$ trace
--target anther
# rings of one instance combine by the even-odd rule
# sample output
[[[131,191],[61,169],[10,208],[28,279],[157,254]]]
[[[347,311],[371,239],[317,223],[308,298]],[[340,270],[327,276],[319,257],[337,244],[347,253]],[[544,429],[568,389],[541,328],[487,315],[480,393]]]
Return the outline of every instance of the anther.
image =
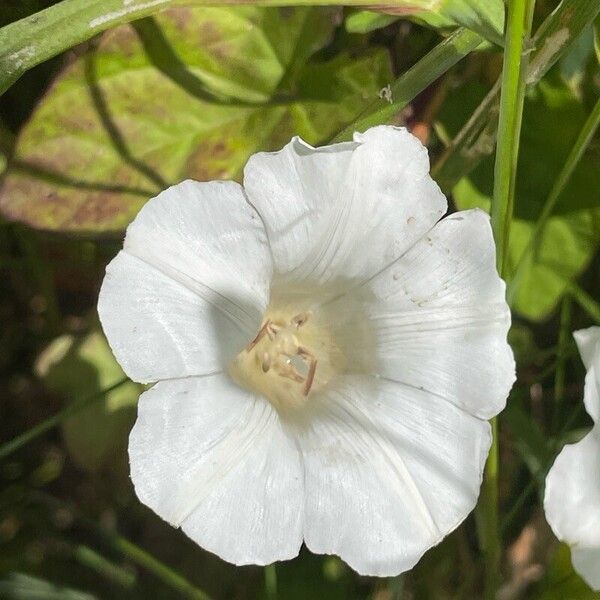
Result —
[[[308,321],[310,314],[311,313],[303,312],[298,314],[291,319],[290,323],[298,329],[302,326]]]
[[[302,359],[306,360],[309,364],[308,371],[304,384],[303,391],[303,395],[307,396],[314,382],[315,374],[316,374],[317,360],[314,354],[304,347],[299,347],[297,353]]]
[[[265,335],[269,333],[271,325],[271,321],[267,320],[263,325],[255,337],[246,348],[247,352],[251,351]]]

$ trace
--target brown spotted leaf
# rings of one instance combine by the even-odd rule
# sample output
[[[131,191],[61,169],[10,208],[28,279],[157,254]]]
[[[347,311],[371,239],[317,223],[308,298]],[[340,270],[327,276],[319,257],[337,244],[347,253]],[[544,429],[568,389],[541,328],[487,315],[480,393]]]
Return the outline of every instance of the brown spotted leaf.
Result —
[[[146,200],[167,186],[189,177],[199,180],[239,179],[246,160],[255,151],[277,149],[297,133],[313,144],[331,135],[358,113],[391,78],[388,55],[383,50],[352,58],[341,54],[328,62],[307,63],[310,56],[329,40],[336,22],[336,10],[303,8],[262,9],[247,7],[234,9],[214,8],[172,10],[110,31],[97,44],[64,70],[48,91],[21,134],[0,195],[0,209],[5,216],[40,229],[98,236],[123,231]]]

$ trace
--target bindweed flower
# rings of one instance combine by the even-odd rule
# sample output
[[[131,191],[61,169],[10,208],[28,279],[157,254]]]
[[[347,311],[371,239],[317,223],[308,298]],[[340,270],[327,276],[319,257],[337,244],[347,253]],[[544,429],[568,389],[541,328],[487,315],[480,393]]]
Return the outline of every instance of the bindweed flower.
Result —
[[[149,201],[128,229],[123,249],[109,265],[99,298],[99,313],[111,347],[126,373],[137,382],[156,384],[141,396],[129,447],[132,480],[140,500],[203,547],[234,564],[264,564],[297,556],[303,540],[313,552],[338,555],[360,574],[393,575],[411,568],[423,553],[459,525],[476,503],[491,437],[487,420],[503,408],[514,377],[513,355],[505,340],[511,317],[504,299],[505,287],[495,270],[495,249],[488,218],[481,210],[461,212],[438,221],[448,207],[444,196],[429,175],[428,151],[404,128],[375,127],[347,142],[315,149],[296,137],[279,152],[254,154],[244,170],[244,187],[232,182],[182,182]]]
[[[547,476],[544,503],[546,518],[556,536],[571,546],[571,555],[574,568],[595,590],[600,590],[600,327],[592,327],[588,329],[576,331],[574,336],[587,371],[584,390],[584,406],[594,422],[592,430],[578,443],[566,445],[556,459]]]

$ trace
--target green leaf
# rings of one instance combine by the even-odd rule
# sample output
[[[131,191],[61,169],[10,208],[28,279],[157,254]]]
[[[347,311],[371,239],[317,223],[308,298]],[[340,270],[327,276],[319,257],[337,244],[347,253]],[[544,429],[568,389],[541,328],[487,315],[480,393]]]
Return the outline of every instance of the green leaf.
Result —
[[[441,3],[439,12],[443,16],[455,21],[456,23],[478,33],[487,40],[502,46],[503,41],[505,9],[503,0],[446,0]]]
[[[473,106],[474,111],[465,123],[469,113],[465,115],[464,125],[452,142],[434,166],[432,172],[443,190],[450,191],[462,177],[467,175],[476,167],[478,163],[493,152],[496,141],[500,94],[500,81],[499,79],[477,107]],[[532,41],[531,55],[527,72],[527,84],[531,86],[536,85],[549,70],[564,54],[585,28],[591,24],[600,12],[600,4],[595,0],[563,0],[553,13],[547,17],[537,31]]]
[[[531,320],[541,320],[548,316],[571,281],[585,269],[600,241],[600,207],[598,201],[598,191],[600,187],[600,150],[592,147],[580,160],[570,180],[563,189],[554,212],[543,231],[540,243],[534,255],[523,268],[517,292],[513,300],[513,308]],[[519,159],[516,192],[515,218],[511,230],[508,261],[508,279],[528,245],[537,219],[553,184],[553,179],[549,174],[558,175],[586,119],[586,110],[570,88],[553,72],[530,95],[525,103],[522,149]],[[459,208],[478,206],[487,210],[490,204],[493,163],[489,157],[469,177],[460,181],[452,191]],[[455,98],[450,98],[445,109],[447,115],[466,100],[458,93]]]
[[[587,65],[591,57],[594,53],[594,29],[591,23],[589,26],[585,28],[572,44],[567,52],[563,55],[559,61],[561,75],[575,92],[581,93],[580,88],[584,78]]]
[[[364,34],[387,26],[401,18],[399,16],[366,10],[350,13],[345,20],[345,27],[348,32]]]
[[[199,180],[238,179],[249,156],[256,151],[278,149],[297,133],[313,144],[327,137],[351,120],[391,77],[387,52],[378,49],[356,57],[340,55],[331,61],[306,65],[309,56],[328,41],[334,28],[334,14],[331,9],[292,8],[276,9],[241,8],[237,9],[208,8],[168,10],[155,20],[115,29],[104,36],[98,47],[78,59],[59,76],[19,136],[9,174],[0,193],[0,209],[8,216],[37,228],[84,234],[112,233],[124,229],[147,199],[169,185],[189,177]]]
[[[64,335],[54,340],[39,356],[36,365],[36,371],[48,388],[71,402],[75,402],[99,392],[123,379],[124,374],[114,357],[104,337],[98,332],[92,332],[83,338],[77,339],[70,335]],[[107,394],[103,400],[90,405],[64,421],[62,428],[65,444],[74,462],[84,469],[94,471],[110,464],[117,452],[122,451],[135,416],[135,406],[142,387],[131,382],[120,386]]]
[[[52,583],[43,579],[20,573],[12,573],[5,579],[0,581],[0,593],[1,597],[8,600],[96,600],[97,596],[60,585]]]
[[[422,2],[416,1],[407,6],[389,7],[382,6],[379,12],[365,11],[359,11],[350,15],[346,21],[346,27],[349,32],[366,33],[389,24],[398,18],[407,18],[436,29],[455,28],[459,26],[463,26],[477,33],[489,41],[502,45],[503,41],[504,17],[504,6],[502,0],[438,0],[434,2]]]
[[[524,409],[518,400],[514,399],[508,403],[502,414],[503,422],[507,424],[514,440],[514,445],[533,476],[538,479],[538,483],[542,483],[545,477],[547,467],[552,451],[549,441],[540,428],[538,423]]]

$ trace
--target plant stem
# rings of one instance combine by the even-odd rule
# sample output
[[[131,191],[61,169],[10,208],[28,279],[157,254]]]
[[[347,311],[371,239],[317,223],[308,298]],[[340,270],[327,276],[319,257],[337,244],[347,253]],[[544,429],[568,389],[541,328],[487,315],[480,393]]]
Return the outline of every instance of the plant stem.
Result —
[[[501,276],[505,275],[507,263],[509,238],[514,204],[514,196],[519,145],[524,100],[527,65],[525,50],[530,34],[533,16],[534,0],[508,0],[504,57],[501,84],[501,92],[494,180],[494,192],[491,213],[493,230],[497,251],[497,268]],[[484,598],[494,600],[498,588],[501,551],[498,511],[499,498],[498,487],[499,455],[498,424],[494,418],[491,423],[493,439],[484,475],[480,520],[485,561]]]
[[[132,542],[121,536],[117,535],[111,535],[110,540],[113,546],[134,562],[151,572],[169,586],[183,595],[194,600],[210,600],[210,597],[204,592],[196,587],[181,575]]]
[[[59,412],[38,424],[0,446],[0,460],[5,458],[17,450],[42,434],[58,425],[74,414],[93,403],[103,398],[109,393],[129,381],[127,377],[103,390],[80,400],[72,403]]]
[[[274,600],[278,597],[277,586],[277,573],[275,564],[271,564],[264,567],[264,573],[266,596],[269,600]]]
[[[575,282],[571,282],[568,287],[567,291],[571,296],[587,313],[596,323],[600,325],[600,304],[579,286]]]
[[[350,123],[335,136],[332,141],[337,142],[351,139],[354,131],[363,131],[371,127],[388,121],[411,102],[416,96],[482,43],[483,39],[474,32],[462,28],[457,30],[440,43],[390,85],[390,101],[383,99],[377,99],[370,104]]]
[[[560,412],[560,405],[564,397],[565,383],[565,371],[567,359],[567,349],[571,334],[571,299],[568,295],[563,298],[561,306],[560,321],[557,362],[554,380],[554,399],[552,421],[552,432],[557,429],[558,420]]]
[[[211,600],[209,595],[195,586],[182,575],[162,562],[134,543],[113,531],[108,531],[100,526],[96,519],[92,519],[81,513],[77,506],[55,497],[43,491],[35,490],[29,494],[30,499],[52,508],[63,507],[68,508],[80,524],[91,531],[107,544],[137,564],[151,573],[170,587],[184,596],[196,600]]]
[[[509,0],[508,7],[507,28],[501,86],[500,108],[494,176],[494,188],[491,214],[492,224],[497,250],[497,266],[501,277],[506,274],[510,229],[514,206],[514,196],[525,89],[526,59],[524,55],[525,41],[529,36],[534,0]]]

